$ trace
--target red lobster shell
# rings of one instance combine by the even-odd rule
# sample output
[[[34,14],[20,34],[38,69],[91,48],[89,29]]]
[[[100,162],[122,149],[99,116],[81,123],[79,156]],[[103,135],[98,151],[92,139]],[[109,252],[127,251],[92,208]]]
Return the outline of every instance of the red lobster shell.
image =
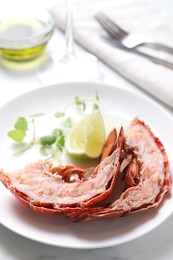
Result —
[[[84,207],[90,207],[107,198],[110,194],[114,186],[120,166],[120,159],[124,138],[123,128],[121,128],[118,139],[118,143],[116,148],[110,156],[106,158],[95,168],[84,169],[71,165],[53,167],[50,162],[40,161],[27,165],[24,169],[11,173],[5,173],[2,169],[0,172],[0,179],[5,186],[19,199],[26,205],[36,211],[44,213],[53,214],[65,213],[77,210]]]
[[[5,173],[2,169],[0,172],[0,179],[5,186],[19,199],[26,205],[36,211],[49,214],[56,214],[63,213],[73,221],[86,221],[109,218],[131,214],[151,208],[157,207],[161,202],[166,194],[170,189],[170,169],[167,155],[164,147],[160,140],[155,136],[147,125],[142,121],[136,118],[130,124],[125,133],[121,127],[118,139],[114,129],[110,134],[103,150],[100,164],[95,168],[84,169],[71,165],[53,167],[51,163],[40,161],[30,164],[23,169],[12,173]],[[125,189],[118,199],[116,199],[110,203],[103,206],[98,206],[98,202],[104,202],[110,196],[113,191],[114,185],[116,188],[116,180],[118,175],[122,175],[123,180],[125,184]]]
[[[137,176],[138,183],[133,182],[133,186],[127,187],[125,191],[121,194],[120,198],[116,200],[102,208],[98,207],[87,209],[82,209],[77,212],[68,214],[69,218],[74,221],[86,221],[117,217],[132,214],[146,210],[152,208],[156,208],[160,204],[163,199],[165,194],[170,191],[170,177],[171,173],[170,169],[167,155],[164,147],[160,140],[156,137],[154,135],[148,126],[142,121],[136,118],[130,124],[128,128],[125,132],[125,138],[124,149],[129,152],[131,150],[135,159],[135,163],[138,162],[138,167],[135,167],[135,170],[130,172],[126,171],[128,174],[127,178],[130,183],[129,178],[132,179]],[[127,164],[131,167],[130,163]],[[132,161],[133,165],[134,163],[133,159]]]

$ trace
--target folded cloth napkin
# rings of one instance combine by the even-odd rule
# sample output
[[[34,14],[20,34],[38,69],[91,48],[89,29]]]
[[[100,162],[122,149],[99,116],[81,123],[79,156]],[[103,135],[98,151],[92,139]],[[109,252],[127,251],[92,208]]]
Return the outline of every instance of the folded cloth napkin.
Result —
[[[101,10],[103,11],[125,29],[131,32],[140,33],[150,36],[163,43],[173,46],[173,17],[156,6],[153,1],[147,0],[97,0],[71,0],[74,8],[74,37],[77,42],[104,62],[120,74],[141,88],[154,96],[169,106],[173,107],[173,70],[154,63],[144,58],[128,52],[121,50],[110,45],[101,38],[104,33],[102,28],[94,17],[97,12]],[[63,30],[65,26],[65,5],[64,0],[57,0],[57,4],[51,11],[58,27]],[[162,57],[168,59],[167,55],[162,52],[158,52]]]

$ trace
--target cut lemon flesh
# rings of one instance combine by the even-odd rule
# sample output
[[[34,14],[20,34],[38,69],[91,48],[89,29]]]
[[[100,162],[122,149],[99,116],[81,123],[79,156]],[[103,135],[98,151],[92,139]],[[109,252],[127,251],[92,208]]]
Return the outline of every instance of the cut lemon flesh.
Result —
[[[83,119],[76,123],[67,137],[66,142],[66,149],[68,153],[76,157],[83,158],[96,158],[100,156],[105,140],[105,129],[103,119],[98,109],[91,114],[84,117]]]

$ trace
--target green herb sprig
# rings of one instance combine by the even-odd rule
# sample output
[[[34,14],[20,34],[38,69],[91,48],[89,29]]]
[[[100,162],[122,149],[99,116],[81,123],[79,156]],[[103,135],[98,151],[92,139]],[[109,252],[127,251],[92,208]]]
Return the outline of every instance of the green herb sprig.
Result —
[[[19,117],[15,123],[14,124],[14,129],[13,129],[7,133],[8,136],[15,141],[21,144],[26,136],[28,139],[27,145],[22,149],[13,154],[15,156],[19,155],[28,150],[34,145],[36,144],[35,135],[35,117],[41,116],[45,115],[42,113],[38,113],[40,114],[36,114],[29,116],[32,118],[31,121],[31,122],[28,120],[27,121],[25,117]],[[28,125],[31,123],[32,125],[32,137],[33,138],[29,139],[28,135]]]
[[[46,160],[54,157],[58,151],[62,152],[65,146],[65,138],[64,129],[68,129],[72,128],[73,124],[72,122],[72,118],[68,116],[67,112],[70,107],[74,105],[84,113],[86,110],[87,102],[93,102],[93,110],[100,109],[98,104],[99,98],[97,91],[94,98],[86,99],[75,96],[73,101],[62,111],[58,111],[53,115],[57,118],[61,118],[60,126],[52,131],[50,135],[43,136],[36,140],[35,135],[36,130],[35,127],[35,121],[36,117],[44,116],[44,113],[37,113],[30,115],[31,120],[28,120],[24,117],[19,117],[14,124],[13,129],[6,134],[14,141],[18,143],[22,143],[27,138],[26,146],[12,155],[17,156],[28,150],[35,145],[40,145],[40,151],[43,156],[49,156]],[[32,135],[29,139],[28,133],[29,127],[30,123],[32,127]]]
[[[85,111],[86,109],[86,103],[87,101],[92,102],[93,102],[93,110],[98,110],[99,108],[98,101],[99,103],[99,97],[97,91],[96,92],[95,97],[91,99],[92,98],[88,99],[84,98],[86,99],[79,98],[78,96],[75,96],[74,100],[74,104],[78,107],[82,109],[82,111]]]

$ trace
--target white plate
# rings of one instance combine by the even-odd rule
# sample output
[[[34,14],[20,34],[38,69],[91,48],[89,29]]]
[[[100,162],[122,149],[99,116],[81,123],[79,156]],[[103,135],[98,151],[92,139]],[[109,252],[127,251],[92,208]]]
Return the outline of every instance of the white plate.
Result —
[[[7,190],[0,183],[0,199],[1,203],[0,210],[0,221],[2,225],[15,232],[27,238],[47,244],[64,247],[73,248],[100,248],[124,243],[137,238],[147,233],[155,228],[168,218],[173,210],[173,199],[172,195],[167,196],[159,208],[151,210],[128,217],[84,223],[73,223],[62,216],[53,216],[41,214],[33,211],[22,204]],[[45,87],[35,90],[16,98],[8,103],[0,109],[1,126],[0,127],[0,142],[1,146],[0,153],[0,163],[1,167],[9,164],[16,169],[16,164],[11,162],[11,151],[6,148],[9,146],[9,138],[5,135],[11,128],[16,119],[20,116],[26,116],[38,112],[53,113],[65,107],[69,101],[73,99],[77,94],[80,97],[94,96],[97,89],[101,100],[101,109],[107,112],[115,115],[125,121],[133,119],[133,117],[138,116],[147,123],[161,140],[165,146],[169,158],[173,158],[173,152],[171,146],[173,142],[173,137],[170,133],[169,129],[173,129],[173,121],[171,117],[161,106],[149,99],[121,89],[105,85],[82,83],[68,83]],[[17,158],[17,164],[19,168],[27,160],[27,156]],[[33,156],[33,160],[38,159]]]

